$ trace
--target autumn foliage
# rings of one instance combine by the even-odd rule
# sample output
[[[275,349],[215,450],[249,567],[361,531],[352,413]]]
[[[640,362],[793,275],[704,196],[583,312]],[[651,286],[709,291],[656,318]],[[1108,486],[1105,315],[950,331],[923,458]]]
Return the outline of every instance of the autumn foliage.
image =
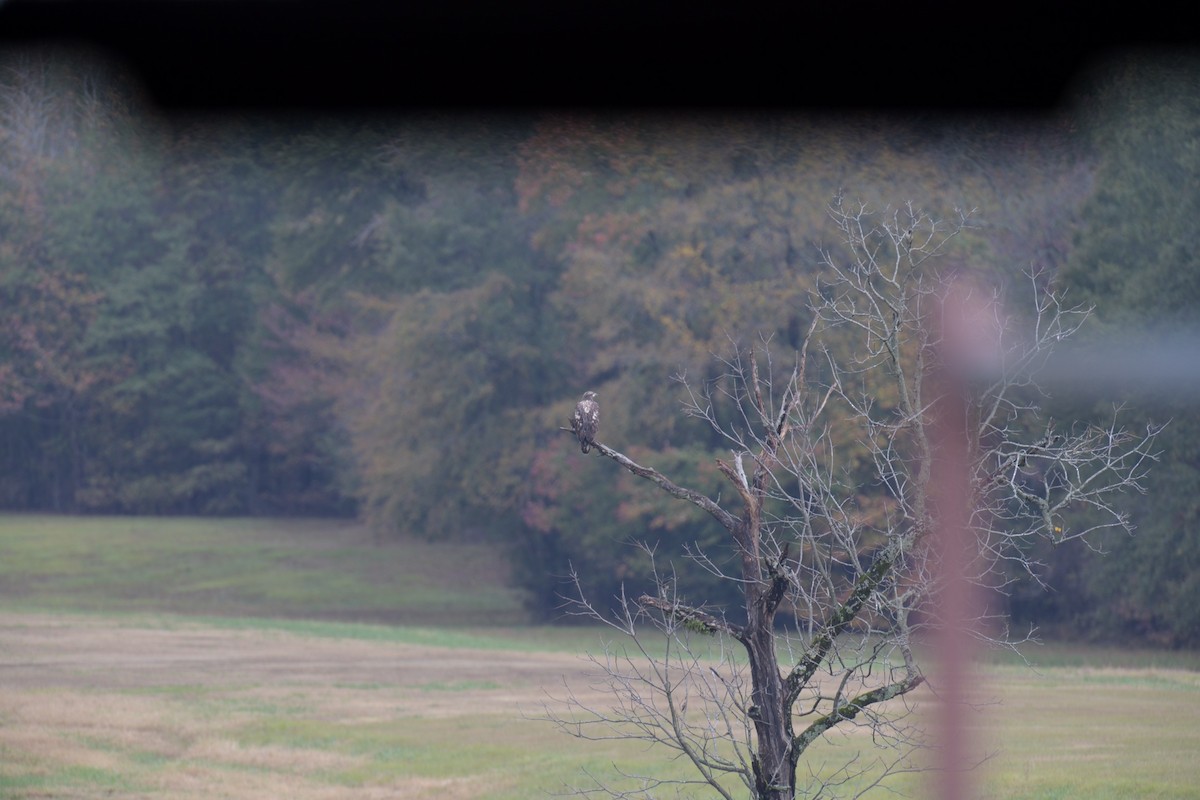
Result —
[[[550,616],[569,564],[587,565],[607,590],[644,577],[628,542],[704,542],[703,520],[581,457],[556,435],[584,389],[600,393],[603,437],[699,486],[719,491],[720,475],[695,471],[722,453],[720,439],[680,413],[682,375],[698,386],[714,376],[712,356],[735,342],[771,341],[779,353],[798,345],[808,324],[807,298],[822,285],[821,248],[833,246],[828,207],[840,190],[882,211],[916,198],[934,217],[978,207],[978,225],[959,238],[952,256],[1003,286],[1032,269],[1049,283],[1066,264],[1086,283],[1089,229],[1083,225],[1098,175],[1101,148],[1072,120],[929,119],[876,116],[538,114],[210,123],[152,117],[119,74],[57,57],[9,56],[0,73],[0,504],[7,508],[81,512],[359,514],[383,535],[494,536],[511,543],[535,606]],[[862,513],[886,514],[887,486],[862,485]],[[848,438],[843,463],[865,467],[869,449]],[[696,596],[720,591],[702,575],[686,575]],[[896,402],[880,387],[876,402]]]

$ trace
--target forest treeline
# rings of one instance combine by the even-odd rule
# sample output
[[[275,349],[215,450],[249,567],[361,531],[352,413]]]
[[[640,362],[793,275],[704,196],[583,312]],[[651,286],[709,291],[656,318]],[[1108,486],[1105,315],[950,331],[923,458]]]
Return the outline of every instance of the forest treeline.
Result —
[[[940,217],[977,209],[947,259],[988,277],[1018,309],[1051,283],[1097,310],[1083,337],[1149,333],[1195,324],[1199,302],[1200,94],[1195,63],[1128,62],[1099,75],[1060,114],[1031,118],[783,114],[412,114],[355,119],[157,119],[142,106],[135,86],[94,63],[25,54],[4,59],[0,80],[0,507],[73,513],[359,515],[383,536],[488,537],[508,543],[533,608],[552,618],[569,569],[585,575],[598,595],[648,578],[633,541],[650,541],[673,553],[686,543],[717,546],[710,521],[582,454],[562,427],[584,389],[600,394],[602,440],[714,497],[725,488],[713,462],[724,450],[715,433],[680,413],[681,381],[716,380],[731,348],[757,346],[790,361],[810,322],[806,297],[820,286],[819,247],[836,247],[826,209],[838,193],[884,212],[911,202]],[[1192,397],[1127,385],[1098,398],[1058,400],[1057,414],[1108,415],[1122,401],[1132,422],[1172,420],[1146,495],[1127,498],[1140,533],[1098,542],[1108,555],[1077,545],[1035,554],[1053,591],[1028,582],[1013,585],[1008,608],[1016,621],[1175,645],[1200,645],[1200,430]],[[679,581],[698,600],[720,600],[717,581],[684,572]],[[867,509],[887,488],[863,484],[859,501]]]

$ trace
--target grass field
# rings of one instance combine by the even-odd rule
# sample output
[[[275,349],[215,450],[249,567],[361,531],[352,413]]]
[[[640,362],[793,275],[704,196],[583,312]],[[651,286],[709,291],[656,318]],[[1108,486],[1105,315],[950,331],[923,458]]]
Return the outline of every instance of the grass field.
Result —
[[[632,769],[657,767],[663,755],[626,743],[580,743],[532,718],[565,679],[577,692],[591,692],[579,653],[598,644],[595,630],[524,626],[518,595],[506,587],[502,559],[490,547],[406,542],[377,546],[356,526],[328,521],[166,520],[0,516],[0,798],[531,798],[580,782],[582,769],[611,776],[614,761]],[[997,753],[976,775],[982,799],[1200,798],[1200,675],[1197,656],[1048,645],[1031,656],[1038,669],[999,662],[983,668],[983,695],[991,701],[976,716],[976,743]],[[919,777],[895,785],[918,798],[926,795]],[[850,736],[823,751],[832,761],[834,750],[864,747]],[[460,587],[453,602],[438,605],[447,580]],[[664,768],[687,774],[682,765],[666,763]],[[883,789],[866,797],[893,797]]]
[[[172,612],[198,614],[387,622],[392,624],[473,625],[518,624],[526,621],[519,592],[509,586],[507,565],[495,546],[484,544],[438,543],[415,540],[377,544],[363,527],[346,520],[296,520],[127,517],[70,517],[43,515],[0,515],[0,597],[6,604],[41,609]]]

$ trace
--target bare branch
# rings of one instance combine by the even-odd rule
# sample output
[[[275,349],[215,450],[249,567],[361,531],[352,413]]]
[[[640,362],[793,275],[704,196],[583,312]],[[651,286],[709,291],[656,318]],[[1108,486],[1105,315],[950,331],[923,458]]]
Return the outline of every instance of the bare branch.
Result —
[[[741,641],[745,635],[742,628],[699,609],[666,599],[643,594],[638,600],[639,604],[655,608],[663,612],[686,627],[699,633],[711,635],[724,634]]]
[[[710,498],[698,492],[677,485],[653,468],[642,466],[623,454],[597,441],[593,445],[594,449],[613,460],[633,474],[651,481],[672,496],[691,503],[710,514],[728,530],[733,531],[738,527],[738,519],[726,511]],[[559,427],[560,429],[574,433],[573,429]]]
[[[823,716],[812,723],[795,739],[796,750],[801,753],[822,734],[840,722],[853,720],[867,707],[874,704],[887,701],[908,693],[926,681],[922,675],[910,674],[901,680],[859,695],[849,702],[839,706],[830,714]]]

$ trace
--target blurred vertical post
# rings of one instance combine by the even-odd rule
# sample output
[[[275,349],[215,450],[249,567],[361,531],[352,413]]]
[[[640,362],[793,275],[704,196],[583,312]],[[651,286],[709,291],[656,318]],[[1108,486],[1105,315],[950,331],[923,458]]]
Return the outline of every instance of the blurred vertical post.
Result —
[[[937,764],[935,797],[939,800],[965,800],[970,794],[968,781],[973,760],[965,714],[974,638],[971,627],[979,621],[978,598],[968,572],[977,555],[978,541],[971,527],[970,443],[971,383],[976,376],[993,374],[1001,359],[998,318],[994,299],[963,276],[949,282],[934,322],[934,355],[926,378],[933,393],[929,500],[936,528],[933,539],[941,589],[936,640],[938,677],[934,686],[939,699]]]

